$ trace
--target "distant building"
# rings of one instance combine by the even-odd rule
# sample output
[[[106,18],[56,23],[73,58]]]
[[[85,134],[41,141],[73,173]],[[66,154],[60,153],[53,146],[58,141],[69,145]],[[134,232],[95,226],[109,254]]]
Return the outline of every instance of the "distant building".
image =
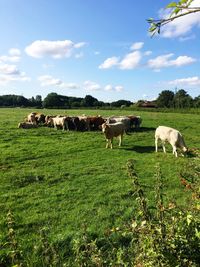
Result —
[[[139,107],[146,108],[157,108],[157,106],[156,101],[145,101],[142,103],[140,103]]]

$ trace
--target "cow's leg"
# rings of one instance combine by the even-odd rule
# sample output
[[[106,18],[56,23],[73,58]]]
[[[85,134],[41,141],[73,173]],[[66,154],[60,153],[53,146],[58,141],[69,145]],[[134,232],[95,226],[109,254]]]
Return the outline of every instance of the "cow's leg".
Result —
[[[173,153],[177,158],[178,156],[176,146],[172,145],[173,149]]]
[[[162,143],[163,152],[166,153],[165,144],[165,142],[163,140]]]
[[[122,135],[120,135],[119,138],[119,148],[121,146],[122,142]]]
[[[110,148],[113,149],[113,138],[111,138],[110,141]]]
[[[109,144],[109,139],[106,139],[106,148],[108,148]]]
[[[155,152],[158,152],[158,138],[156,136],[155,141]]]
[[[65,130],[68,130],[69,132],[69,128],[68,121],[65,121]]]

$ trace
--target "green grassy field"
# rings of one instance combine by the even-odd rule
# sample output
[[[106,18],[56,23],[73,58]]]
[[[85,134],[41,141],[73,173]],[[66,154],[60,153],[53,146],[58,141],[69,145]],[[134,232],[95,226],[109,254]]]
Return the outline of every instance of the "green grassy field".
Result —
[[[37,243],[39,229],[43,227],[48,227],[50,240],[55,243],[64,244],[68,242],[85,226],[92,235],[100,236],[108,229],[120,226],[135,216],[135,200],[132,194],[132,184],[127,174],[126,165],[128,159],[134,159],[137,173],[141,182],[145,187],[145,192],[151,203],[154,199],[155,165],[159,162],[165,185],[166,200],[171,199],[181,205],[187,205],[187,193],[183,192],[179,179],[179,174],[191,159],[189,156],[176,158],[172,155],[172,148],[167,145],[167,154],[162,153],[161,146],[158,154],[154,153],[154,131],[157,126],[164,125],[178,129],[184,135],[186,143],[189,148],[200,148],[200,131],[199,114],[181,114],[146,112],[134,112],[134,115],[140,115],[143,120],[141,129],[125,136],[122,147],[118,148],[116,139],[114,143],[114,149],[105,149],[105,140],[102,132],[79,132],[56,130],[52,128],[41,127],[27,130],[17,128],[17,124],[22,121],[32,110],[15,108],[17,109],[0,109],[0,221],[0,231],[2,240],[6,240],[7,233],[6,220],[6,215],[10,209],[15,216],[16,226],[16,231],[21,246],[31,258],[33,244]],[[93,115],[99,114],[103,116],[132,114],[128,111],[74,110],[43,110],[44,114]]]

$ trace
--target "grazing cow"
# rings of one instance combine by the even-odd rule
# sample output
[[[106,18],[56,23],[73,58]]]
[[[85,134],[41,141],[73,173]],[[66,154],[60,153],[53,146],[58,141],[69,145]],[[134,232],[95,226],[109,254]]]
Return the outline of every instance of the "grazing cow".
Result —
[[[117,123],[115,122],[120,122],[124,124],[126,132],[127,131],[131,130],[130,129],[131,124],[130,123],[130,119],[126,116],[114,116],[107,118],[107,122],[110,124]]]
[[[47,115],[45,118],[45,125],[49,127],[53,127],[54,126],[53,123],[53,118],[57,117],[55,116]]]
[[[158,149],[158,142],[159,138],[161,140],[164,153],[166,153],[165,145],[165,141],[166,141],[171,144],[171,145],[173,149],[173,153],[177,158],[177,148],[181,148],[185,153],[188,150],[185,144],[184,139],[180,132],[178,130],[168,127],[164,126],[160,126],[156,129],[155,134],[155,150],[157,153]]]
[[[27,122],[34,124],[37,124],[36,117],[35,118],[36,114],[37,113],[33,112],[31,113],[27,116]]]
[[[37,128],[38,126],[39,125],[28,122],[22,122],[18,124],[18,128],[28,129],[33,128]]]
[[[57,117],[52,117],[51,119],[53,122],[54,128],[57,129],[59,128],[57,127],[60,127],[64,130],[68,129],[68,125],[67,118],[66,116],[55,116]]]
[[[45,118],[46,116],[44,114],[40,113],[36,113],[35,116],[36,122],[37,124],[42,123],[44,124],[45,122]]]
[[[31,112],[28,116],[27,118],[27,122],[29,122],[33,124],[45,123],[45,115],[41,113],[35,112]]]
[[[121,146],[123,137],[125,130],[125,125],[121,122],[117,122],[112,124],[104,123],[102,125],[102,132],[104,133],[106,140],[106,148],[108,148],[110,143],[110,147],[112,150],[113,146],[113,138],[115,137],[119,137],[119,146]]]
[[[130,120],[130,126],[132,129],[134,125],[135,128],[140,128],[140,126],[142,122],[142,118],[139,116],[129,115],[127,116]]]

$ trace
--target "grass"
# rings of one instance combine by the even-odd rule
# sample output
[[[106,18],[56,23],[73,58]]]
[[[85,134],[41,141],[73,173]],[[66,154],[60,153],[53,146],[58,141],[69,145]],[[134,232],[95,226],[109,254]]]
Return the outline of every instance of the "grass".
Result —
[[[14,108],[16,109],[0,109],[0,193],[0,228],[1,238],[5,241],[7,236],[6,215],[11,209],[16,219],[16,231],[21,246],[28,256],[32,256],[32,245],[37,243],[39,230],[44,227],[49,228],[49,239],[66,250],[66,244],[70,245],[70,240],[85,227],[94,237],[100,236],[109,229],[119,226],[131,219],[134,215],[135,209],[135,202],[132,192],[132,185],[126,171],[126,164],[128,159],[134,159],[137,173],[141,183],[150,202],[154,200],[155,168],[156,162],[160,163],[162,175],[165,182],[166,199],[171,199],[183,206],[187,205],[187,193],[183,193],[178,176],[186,164],[190,161],[190,157],[184,157],[175,158],[172,154],[172,149],[169,145],[165,156],[160,147],[158,154],[154,153],[154,130],[159,125],[164,125],[176,128],[182,132],[188,147],[200,149],[200,135],[199,114],[178,114],[149,112],[133,113],[142,116],[143,122],[140,130],[125,136],[123,146],[118,149],[116,139],[114,143],[114,149],[105,149],[105,140],[101,132],[70,132],[43,127],[26,130],[17,128],[17,124],[23,120],[31,110]],[[104,116],[130,114],[130,111],[62,110],[43,110],[44,114],[62,114],[75,115],[84,113],[90,115],[100,114]]]

